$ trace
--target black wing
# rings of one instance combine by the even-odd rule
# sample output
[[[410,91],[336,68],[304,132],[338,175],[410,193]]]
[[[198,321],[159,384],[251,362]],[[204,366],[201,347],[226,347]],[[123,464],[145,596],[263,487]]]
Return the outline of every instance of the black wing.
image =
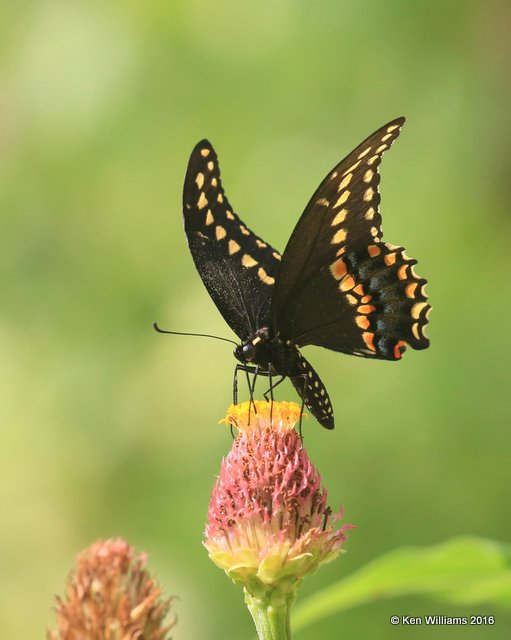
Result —
[[[211,297],[225,320],[243,341],[258,328],[267,324],[271,297],[281,258],[278,252],[250,231],[234,212],[226,197],[221,184],[218,160],[215,151],[206,139],[196,145],[190,157],[184,186],[183,201],[184,228],[196,267]]]
[[[413,266],[417,262],[407,257],[402,248],[382,242],[378,168],[382,155],[396,139],[405,118],[399,118],[387,124],[369,137],[351,153],[327,176],[311,199],[300,219],[283,254],[281,266],[271,305],[270,324],[273,333],[300,346],[314,344],[350,354],[392,360],[400,359],[407,343],[417,350],[430,346],[424,330],[430,308],[424,290],[426,281],[415,274]]]

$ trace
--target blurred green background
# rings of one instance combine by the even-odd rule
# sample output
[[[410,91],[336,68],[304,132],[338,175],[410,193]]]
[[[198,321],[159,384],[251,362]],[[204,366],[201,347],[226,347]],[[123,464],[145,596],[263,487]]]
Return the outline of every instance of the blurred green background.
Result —
[[[385,240],[402,245],[418,260],[434,308],[428,333],[433,345],[425,352],[408,351],[401,363],[370,362],[315,348],[305,349],[328,387],[336,410],[337,428],[330,434],[311,420],[305,425],[306,445],[327,486],[333,508],[344,503],[346,522],[355,523],[344,557],[305,582],[301,597],[348,574],[383,552],[405,545],[428,545],[465,532],[509,541],[511,516],[509,407],[511,342],[509,337],[510,293],[510,5],[505,1],[261,1],[115,2],[52,0],[3,4],[0,28],[1,386],[0,497],[0,637],[24,639],[39,637],[53,620],[51,607],[77,552],[97,537],[120,535],[150,555],[150,564],[170,593],[178,595],[176,639],[252,638],[253,628],[240,591],[209,560],[201,544],[210,490],[232,438],[219,421],[230,401],[233,360],[230,347],[221,342],[155,335],[150,326],[154,319],[166,328],[231,335],[196,273],[182,230],[180,203],[183,178],[190,150],[201,137],[209,137],[218,151],[226,190],[234,208],[254,231],[282,250],[308,198],[335,163],[380,125],[401,114],[409,118],[400,138],[383,162],[381,187]],[[360,609],[326,620],[302,637],[444,638],[443,628],[391,628],[390,614],[496,614],[497,626],[477,631],[477,637],[508,638],[511,619],[485,605],[472,610],[413,597]],[[279,398],[296,399],[292,387],[282,385]]]

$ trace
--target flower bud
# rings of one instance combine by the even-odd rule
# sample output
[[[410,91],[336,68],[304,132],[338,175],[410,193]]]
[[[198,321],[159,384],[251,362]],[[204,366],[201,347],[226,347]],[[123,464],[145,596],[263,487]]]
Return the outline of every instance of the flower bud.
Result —
[[[78,555],[75,566],[69,577],[64,598],[56,598],[56,610],[58,631],[48,631],[47,640],[122,640],[140,638],[147,640],[164,640],[170,636],[166,634],[175,622],[165,625],[164,620],[169,609],[170,601],[161,599],[162,591],[156,580],[145,570],[146,554],[135,555],[133,547],[121,539],[98,540]]]
[[[239,433],[228,456],[223,460],[220,473],[212,493],[204,542],[211,559],[237,583],[243,585],[248,593],[264,598],[276,590],[294,595],[303,577],[317,570],[319,566],[333,560],[342,552],[341,547],[346,538],[345,531],[351,527],[347,525],[335,530],[332,523],[342,517],[342,509],[335,516],[327,505],[327,492],[321,485],[320,475],[311,462],[294,427],[300,416],[300,409],[296,403],[252,401],[230,407],[224,422],[239,429]]]

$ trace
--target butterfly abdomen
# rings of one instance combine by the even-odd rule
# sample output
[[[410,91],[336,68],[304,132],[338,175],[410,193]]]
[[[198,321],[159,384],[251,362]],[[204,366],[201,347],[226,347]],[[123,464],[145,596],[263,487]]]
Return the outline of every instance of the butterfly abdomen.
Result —
[[[327,391],[325,386],[311,364],[297,351],[300,374],[296,376],[290,376],[291,381],[307,408],[323,427],[330,429],[334,429],[334,421],[333,408]]]

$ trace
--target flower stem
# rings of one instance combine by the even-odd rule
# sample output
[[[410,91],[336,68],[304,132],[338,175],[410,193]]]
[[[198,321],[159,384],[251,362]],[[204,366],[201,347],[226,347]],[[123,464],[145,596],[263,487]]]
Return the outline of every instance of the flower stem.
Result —
[[[255,624],[259,640],[291,640],[290,617],[290,612],[295,600],[295,592],[283,592],[277,589],[267,596],[255,595],[244,589],[245,597],[245,602],[251,614]]]

